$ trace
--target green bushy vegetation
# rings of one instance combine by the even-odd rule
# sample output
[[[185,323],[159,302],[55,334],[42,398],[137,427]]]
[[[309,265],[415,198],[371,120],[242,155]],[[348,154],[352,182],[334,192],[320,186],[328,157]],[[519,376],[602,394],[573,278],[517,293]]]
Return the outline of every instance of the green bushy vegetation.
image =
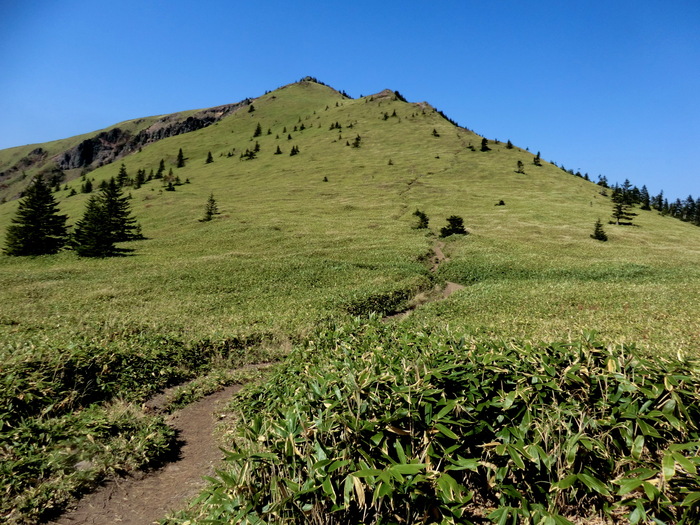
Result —
[[[699,444],[700,396],[700,361],[639,358],[633,347],[600,345],[591,332],[575,343],[540,345],[512,342],[485,342],[469,337],[458,337],[443,329],[419,331],[383,325],[375,318],[317,331],[306,346],[296,349],[272,380],[237,399],[241,421],[216,482],[201,496],[191,519],[219,521],[293,523],[480,523],[484,517],[495,523],[570,523],[572,519],[600,516],[619,522],[696,523],[700,517]]]

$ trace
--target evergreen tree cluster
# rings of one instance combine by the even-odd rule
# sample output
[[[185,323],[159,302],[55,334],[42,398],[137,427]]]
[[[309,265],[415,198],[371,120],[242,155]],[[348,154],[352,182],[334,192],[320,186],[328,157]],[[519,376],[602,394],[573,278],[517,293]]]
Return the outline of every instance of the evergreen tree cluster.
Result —
[[[83,215],[69,235],[65,215],[58,214],[58,206],[43,178],[39,177],[30,185],[18,207],[18,211],[6,233],[5,253],[13,256],[53,254],[67,246],[75,250],[78,255],[89,257],[104,257],[118,254],[123,251],[116,248],[115,243],[143,238],[140,226],[131,214],[129,202],[113,177],[98,193],[90,196]]]

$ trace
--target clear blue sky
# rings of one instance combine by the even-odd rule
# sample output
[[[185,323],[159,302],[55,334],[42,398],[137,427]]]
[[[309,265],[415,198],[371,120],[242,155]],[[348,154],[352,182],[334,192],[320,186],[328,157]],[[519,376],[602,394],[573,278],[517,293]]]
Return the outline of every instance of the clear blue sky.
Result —
[[[0,148],[58,139],[103,128],[127,119],[230,103],[255,96],[310,75],[354,97],[388,88],[400,91],[409,101],[428,101],[458,123],[492,139],[508,140],[569,168],[622,183],[627,178],[654,194],[663,189],[668,198],[700,197],[700,4],[699,0],[482,1],[360,1],[347,2],[260,0],[255,2],[126,0],[109,2],[80,0],[40,0],[0,3]]]

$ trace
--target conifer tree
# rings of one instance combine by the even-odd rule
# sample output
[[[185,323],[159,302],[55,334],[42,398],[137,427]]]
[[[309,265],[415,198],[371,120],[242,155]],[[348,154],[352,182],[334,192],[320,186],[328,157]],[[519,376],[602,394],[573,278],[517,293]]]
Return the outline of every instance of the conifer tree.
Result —
[[[185,166],[185,160],[182,149],[181,147],[178,152],[176,168],[181,168]]]
[[[488,140],[485,138],[483,138],[481,142],[481,151],[483,152],[490,151],[490,149],[488,146]]]
[[[76,224],[72,235],[71,244],[78,255],[84,257],[107,257],[115,254],[114,237],[111,231],[109,217],[105,208],[103,194],[92,195],[88,201],[82,218]]]
[[[254,138],[261,136],[262,132],[261,123],[260,125],[259,121],[254,132],[253,137]]]
[[[203,218],[199,221],[204,222],[211,221],[215,215],[219,214],[218,207],[212,192],[209,197],[205,206],[205,212]]]
[[[164,159],[161,159],[159,165],[158,169],[155,175],[154,176],[155,179],[161,179],[165,170],[165,163]]]
[[[448,225],[442,228],[441,227],[440,236],[442,237],[446,237],[450,235],[457,234],[462,234],[466,235],[468,233],[464,227],[463,218],[454,215],[447,218]]]
[[[624,193],[619,188],[615,188],[611,197],[613,204],[612,216],[614,220],[609,222],[612,224],[623,225],[632,225],[633,217],[637,215],[631,211],[631,205],[626,201]]]
[[[125,166],[124,163],[122,163],[119,170],[116,180],[116,184],[120,187],[122,187],[126,185],[128,180],[128,174]]]
[[[599,218],[595,224],[593,234],[591,234],[591,238],[604,242],[608,240],[607,236],[603,229],[602,223]]]
[[[429,220],[428,216],[423,212],[418,209],[412,214],[418,219],[417,224],[413,227],[416,229],[423,229],[428,228]]]
[[[4,253],[15,256],[52,254],[58,252],[67,243],[66,216],[58,214],[58,207],[49,187],[44,182],[40,176],[27,189],[22,200],[19,204],[17,212],[6,232],[6,243]]]
[[[210,151],[209,151],[206,159],[206,163],[208,164],[213,162],[213,157]]]
[[[106,189],[102,190],[101,194],[102,204],[107,217],[108,226],[111,233],[113,242],[120,242],[133,240],[142,238],[141,229],[135,218],[132,216],[128,197],[124,196],[122,192],[113,179],[111,179]]]

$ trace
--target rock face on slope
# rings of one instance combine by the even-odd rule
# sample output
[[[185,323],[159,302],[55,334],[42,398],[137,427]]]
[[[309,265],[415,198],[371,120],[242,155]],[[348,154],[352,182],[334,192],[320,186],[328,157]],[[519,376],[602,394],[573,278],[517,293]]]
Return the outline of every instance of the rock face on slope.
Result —
[[[252,99],[246,99],[238,103],[205,109],[186,117],[179,113],[162,116],[150,126],[135,133],[116,127],[99,133],[60,153],[51,155],[43,148],[38,147],[0,173],[0,187],[4,182],[19,176],[26,170],[36,168],[42,173],[80,168],[89,171],[114,161],[148,144],[173,136],[198,130],[211,125],[240,108],[251,104]]]
[[[249,104],[251,100],[246,100],[237,104],[220,106],[200,111],[192,116],[182,119],[179,114],[168,115],[161,118],[154,124],[134,135],[117,127],[85,140],[76,146],[55,157],[58,168],[65,169],[86,168],[93,169],[113,161],[135,151],[146,145],[165,138],[202,129],[220,120],[230,113],[241,107]]]

